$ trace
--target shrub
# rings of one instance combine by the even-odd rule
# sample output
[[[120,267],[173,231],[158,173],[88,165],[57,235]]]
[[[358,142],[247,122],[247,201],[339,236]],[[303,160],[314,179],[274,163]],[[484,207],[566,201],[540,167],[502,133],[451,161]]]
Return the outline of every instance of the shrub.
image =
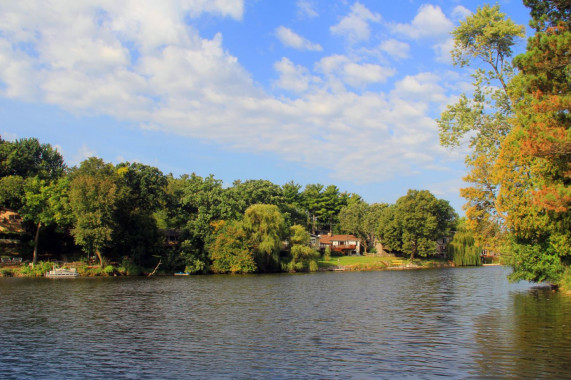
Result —
[[[138,276],[142,274],[142,268],[138,265],[134,263],[130,260],[128,258],[124,258],[122,263],[120,267],[124,269],[123,273],[128,276]]]
[[[329,246],[326,246],[324,253],[324,259],[325,261],[329,261],[331,258],[331,250]]]
[[[44,274],[52,269],[54,264],[50,262],[45,262],[39,261],[33,268],[29,265],[23,265],[15,271],[21,276],[40,277],[44,275]]]
[[[2,268],[1,270],[0,268],[0,277],[9,277],[13,276],[13,273],[11,269],[6,268]]]

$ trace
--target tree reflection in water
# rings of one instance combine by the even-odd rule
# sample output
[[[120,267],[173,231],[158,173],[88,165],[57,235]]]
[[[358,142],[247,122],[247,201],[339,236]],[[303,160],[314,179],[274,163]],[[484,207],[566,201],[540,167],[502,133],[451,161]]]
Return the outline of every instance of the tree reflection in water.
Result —
[[[564,378],[568,376],[571,359],[571,314],[565,312],[571,309],[571,297],[557,293],[553,293],[549,287],[536,287],[527,292],[511,293],[512,306],[504,309],[494,309],[483,315],[476,317],[475,328],[475,340],[478,345],[476,362],[479,366],[478,376],[529,378]]]

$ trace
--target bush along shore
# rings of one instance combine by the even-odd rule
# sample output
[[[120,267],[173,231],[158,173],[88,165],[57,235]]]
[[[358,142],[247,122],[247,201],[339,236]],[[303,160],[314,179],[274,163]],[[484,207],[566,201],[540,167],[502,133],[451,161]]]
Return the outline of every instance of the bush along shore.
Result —
[[[162,270],[158,267],[152,268],[144,268],[128,262],[101,267],[81,262],[62,263],[46,261],[41,261],[34,266],[29,263],[25,263],[14,265],[6,265],[0,268],[0,277],[15,277],[38,278],[44,277],[46,273],[56,268],[74,269],[82,277],[106,277],[129,276],[172,276],[177,272]],[[361,255],[357,256],[343,256],[318,260],[316,271],[369,271],[392,270],[404,270],[438,268],[448,268],[457,266],[452,260],[440,259],[416,259],[412,261],[405,258],[390,256]]]

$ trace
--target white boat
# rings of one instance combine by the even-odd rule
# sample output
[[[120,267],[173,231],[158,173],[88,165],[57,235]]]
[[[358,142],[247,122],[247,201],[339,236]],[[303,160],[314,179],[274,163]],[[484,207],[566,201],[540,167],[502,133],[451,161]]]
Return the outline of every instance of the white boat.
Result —
[[[72,278],[77,277],[80,275],[79,274],[75,268],[68,269],[64,268],[55,268],[55,265],[54,268],[50,271],[45,273],[45,276],[51,278]]]

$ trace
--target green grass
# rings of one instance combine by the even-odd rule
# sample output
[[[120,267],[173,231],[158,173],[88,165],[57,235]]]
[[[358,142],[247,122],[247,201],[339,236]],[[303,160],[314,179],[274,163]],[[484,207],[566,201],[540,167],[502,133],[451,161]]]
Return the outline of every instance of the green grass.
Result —
[[[318,262],[319,268],[328,268],[340,266],[348,269],[359,270],[365,270],[382,269],[392,265],[392,261],[396,259],[394,257],[380,256],[342,256],[340,257],[333,257],[329,260],[322,260]]]
[[[400,267],[409,264],[409,260],[407,258],[403,258],[390,256],[375,256],[369,255],[367,256],[349,256],[333,257],[329,260],[320,260],[318,263],[320,268],[325,269],[330,268],[343,267],[347,270],[376,270],[385,269],[388,267]],[[435,259],[415,259],[412,263],[420,267],[432,267],[441,265],[446,262]]]

